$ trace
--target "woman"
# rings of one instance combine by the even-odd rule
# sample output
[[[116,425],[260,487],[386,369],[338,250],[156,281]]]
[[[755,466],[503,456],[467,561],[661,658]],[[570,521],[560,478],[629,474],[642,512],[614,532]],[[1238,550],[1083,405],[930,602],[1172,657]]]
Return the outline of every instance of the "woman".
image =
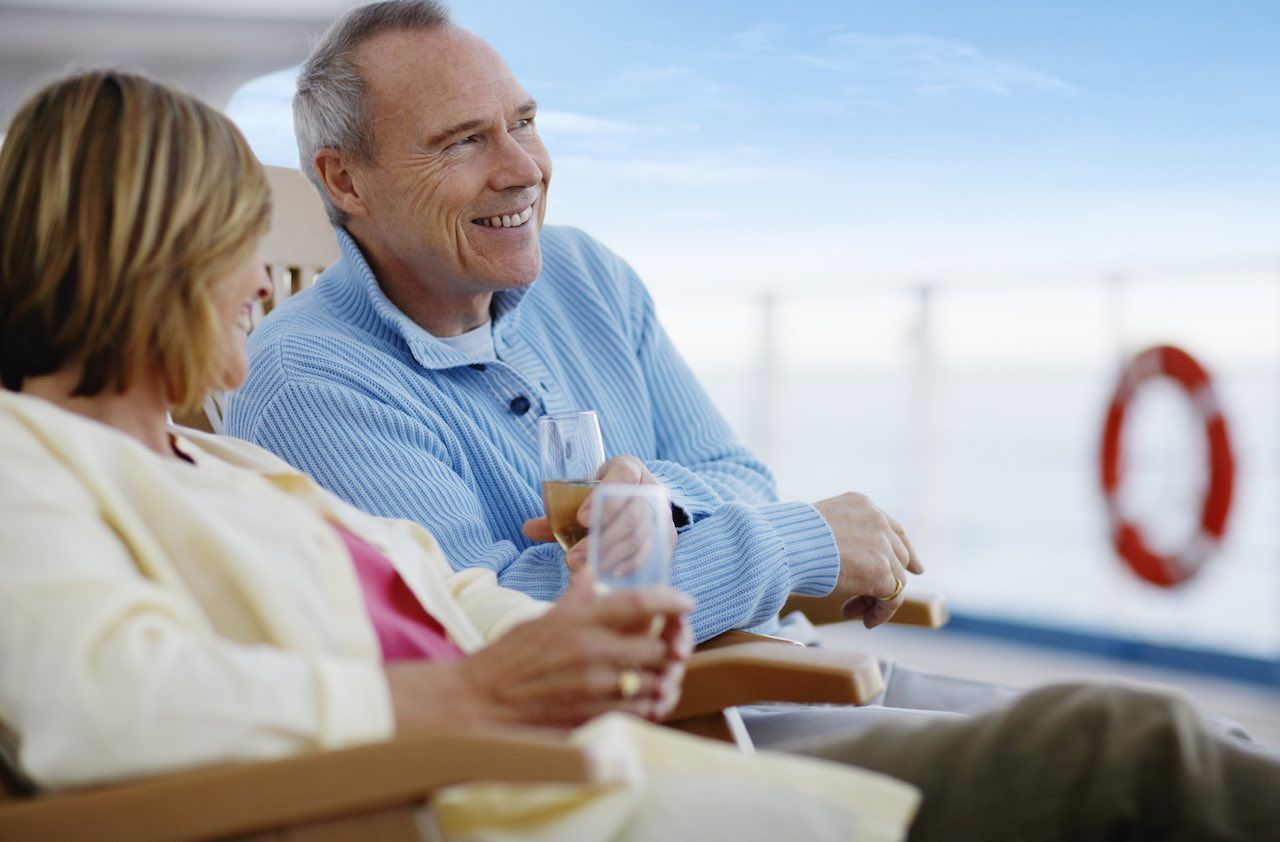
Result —
[[[48,687],[40,698],[6,700],[2,713],[22,730],[24,767],[43,784],[68,784],[236,757],[265,757],[377,738],[442,722],[522,722],[573,725],[609,709],[660,716],[673,702],[688,639],[680,633],[689,600],[670,589],[593,600],[576,594],[553,609],[502,588],[490,572],[452,573],[430,537],[418,528],[363,516],[255,447],[170,429],[167,412],[191,405],[210,390],[234,388],[245,375],[244,328],[249,311],[271,291],[255,248],[269,219],[269,193],[262,170],[230,121],[194,100],[135,76],[104,71],[78,76],[43,91],[17,115],[3,148],[0,181],[9,203],[0,225],[0,362],[5,491],[3,613],[20,625],[24,611],[41,611],[41,639],[7,633],[0,644],[6,671],[21,670]],[[646,633],[653,615],[666,618],[666,636],[656,641]],[[197,738],[186,730],[196,716],[206,719]],[[370,596],[371,630],[360,593]],[[55,665],[73,651],[78,663]]]
[[[659,718],[674,704],[688,644],[689,598],[667,588],[597,597],[579,586],[552,608],[499,586],[489,571],[452,572],[432,538],[417,525],[372,518],[346,505],[276,458],[247,443],[172,428],[167,413],[196,404],[209,390],[234,388],[245,376],[244,331],[251,308],[271,290],[256,252],[270,215],[264,172],[230,121],[192,98],[133,75],[108,71],[79,74],[40,91],[15,117],[0,155],[0,350],[0,728],[17,734],[19,767],[43,788],[86,784],[222,761],[267,758],[367,741],[438,725],[514,723],[576,725],[609,710]],[[750,763],[755,774],[719,776],[733,799],[770,764],[815,793],[878,793],[881,838],[897,838],[916,802],[912,788],[807,760],[748,760],[683,739],[665,756],[685,774],[710,752],[716,768]],[[570,808],[546,819],[546,797],[593,800],[592,821],[607,814],[630,839],[646,833],[627,792],[573,794],[561,789],[536,801],[544,834],[583,833]],[[774,803],[775,824],[755,821],[750,832],[770,839],[793,824],[794,794],[783,804],[770,783],[755,800]],[[839,836],[848,810],[838,804],[818,812],[823,827]],[[474,827],[467,794],[453,793],[447,814]],[[641,730],[647,745],[677,738]],[[740,823],[756,813],[739,805],[732,816]],[[703,784],[699,810],[715,800]],[[640,810],[663,821],[675,813]]]

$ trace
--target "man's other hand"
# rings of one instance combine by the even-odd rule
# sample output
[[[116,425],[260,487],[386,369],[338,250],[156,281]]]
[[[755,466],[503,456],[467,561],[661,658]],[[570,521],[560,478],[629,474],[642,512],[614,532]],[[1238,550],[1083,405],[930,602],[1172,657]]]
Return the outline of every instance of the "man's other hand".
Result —
[[[845,596],[844,615],[850,619],[863,618],[866,628],[872,628],[890,619],[904,601],[900,583],[905,584],[907,571],[917,575],[925,571],[902,527],[863,494],[846,493],[813,504],[833,532],[840,557],[840,569],[834,593]]]

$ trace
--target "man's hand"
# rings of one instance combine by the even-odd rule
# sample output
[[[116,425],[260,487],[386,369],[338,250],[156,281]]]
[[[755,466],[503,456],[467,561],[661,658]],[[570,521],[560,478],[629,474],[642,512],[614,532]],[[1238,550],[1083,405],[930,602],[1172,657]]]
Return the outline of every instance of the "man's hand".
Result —
[[[872,628],[890,619],[904,601],[898,582],[905,584],[907,571],[917,575],[924,570],[903,529],[893,518],[873,504],[864,494],[847,493],[813,504],[833,532],[840,557],[840,570],[834,592],[846,597],[843,614],[850,619],[863,618],[866,628]],[[893,599],[881,599],[894,595]]]
[[[601,484],[620,484],[655,485],[660,484],[637,457],[626,455],[611,459],[601,466],[597,478]],[[525,521],[522,532],[532,541],[543,543],[555,540],[547,518],[542,516]],[[587,540],[580,542],[566,553],[566,563],[573,574],[586,567]],[[584,527],[589,526],[592,496],[588,496],[578,511],[578,522]],[[677,540],[676,528],[671,524],[666,536],[674,550]]]
[[[526,520],[522,528],[524,535],[530,540],[536,543],[548,543],[556,540],[549,523],[549,519],[544,515]]]

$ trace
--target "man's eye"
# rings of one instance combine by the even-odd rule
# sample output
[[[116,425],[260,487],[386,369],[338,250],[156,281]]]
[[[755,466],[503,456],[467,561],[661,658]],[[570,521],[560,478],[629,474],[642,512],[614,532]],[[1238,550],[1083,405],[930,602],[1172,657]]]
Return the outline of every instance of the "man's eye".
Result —
[[[469,135],[460,139],[455,143],[458,145],[470,145],[478,142],[480,138],[478,135]]]
[[[532,128],[534,123],[534,118],[525,118],[516,121],[513,125],[513,129]]]

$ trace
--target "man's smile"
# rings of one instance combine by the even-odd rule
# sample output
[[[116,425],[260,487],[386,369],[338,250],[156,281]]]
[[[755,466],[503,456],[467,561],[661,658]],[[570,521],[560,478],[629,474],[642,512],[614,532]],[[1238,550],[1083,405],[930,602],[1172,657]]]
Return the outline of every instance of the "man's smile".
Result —
[[[526,224],[533,214],[534,206],[530,205],[524,209],[512,213],[496,215],[474,219],[473,223],[484,227],[501,228],[513,228],[520,227]]]

